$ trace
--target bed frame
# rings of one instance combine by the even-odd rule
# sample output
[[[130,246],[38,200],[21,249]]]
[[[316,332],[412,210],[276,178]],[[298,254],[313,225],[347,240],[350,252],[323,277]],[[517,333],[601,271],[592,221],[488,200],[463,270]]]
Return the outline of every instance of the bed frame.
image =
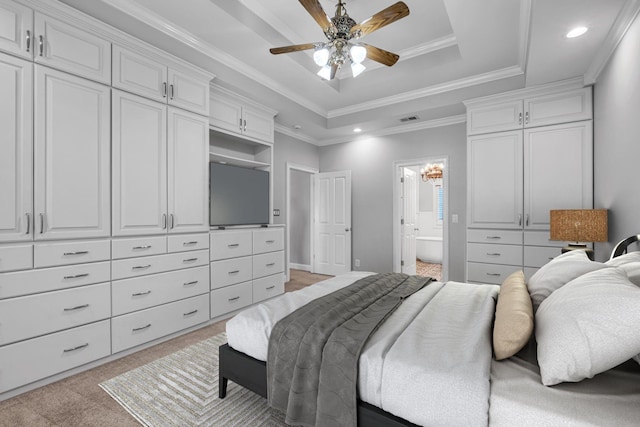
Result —
[[[219,396],[221,400],[226,397],[228,381],[230,380],[252,391],[265,398],[267,397],[267,385],[266,362],[255,359],[224,344],[219,347]],[[365,402],[358,400],[357,407],[358,427],[420,427],[416,425]]]

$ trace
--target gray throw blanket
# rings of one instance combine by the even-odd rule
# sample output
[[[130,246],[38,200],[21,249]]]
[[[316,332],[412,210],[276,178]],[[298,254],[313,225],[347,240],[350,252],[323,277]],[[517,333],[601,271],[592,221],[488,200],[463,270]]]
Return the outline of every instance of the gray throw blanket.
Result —
[[[402,300],[424,287],[432,279],[396,273],[386,273],[366,277],[344,288],[309,303],[278,322],[272,330],[269,341],[267,371],[268,405],[286,413],[286,422],[293,425],[316,426],[357,426],[357,396],[356,392],[359,355],[367,339],[400,304]]]

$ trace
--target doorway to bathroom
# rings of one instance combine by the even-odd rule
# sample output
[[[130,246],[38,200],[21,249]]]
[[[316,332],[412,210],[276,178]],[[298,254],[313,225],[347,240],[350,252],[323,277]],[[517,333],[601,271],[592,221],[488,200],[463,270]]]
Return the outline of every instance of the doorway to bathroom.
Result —
[[[432,277],[437,280],[448,280],[448,239],[447,208],[448,202],[447,179],[447,157],[434,157],[394,163],[394,223],[393,228],[394,240],[394,271]]]

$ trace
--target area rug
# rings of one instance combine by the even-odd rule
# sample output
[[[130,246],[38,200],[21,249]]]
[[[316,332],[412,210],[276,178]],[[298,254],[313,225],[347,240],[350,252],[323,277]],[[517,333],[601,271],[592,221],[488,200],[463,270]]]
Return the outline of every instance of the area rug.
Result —
[[[223,333],[113,378],[100,384],[103,389],[144,426],[162,427],[179,426],[205,426],[282,427],[286,426],[282,415],[268,407],[264,398],[229,381],[226,399],[218,399],[218,347],[226,342],[226,334]]]

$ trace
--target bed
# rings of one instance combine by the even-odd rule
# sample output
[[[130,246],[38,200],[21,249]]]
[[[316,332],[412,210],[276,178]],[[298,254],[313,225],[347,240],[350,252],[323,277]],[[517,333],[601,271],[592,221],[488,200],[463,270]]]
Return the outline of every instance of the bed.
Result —
[[[638,425],[640,411],[640,252],[630,252],[601,263],[589,260],[584,252],[575,251],[559,256],[542,268],[525,285],[522,273],[512,275],[501,285],[474,285],[456,282],[433,282],[412,294],[369,336],[358,358],[356,422],[359,426],[475,425],[507,426],[516,425]],[[219,348],[220,399],[226,397],[227,382],[231,380],[264,397],[268,397],[267,364],[271,334],[279,321],[310,302],[319,300],[373,274],[364,272],[352,272],[276,298],[242,312],[227,323],[228,343]],[[461,304],[468,299],[476,299],[470,308]],[[449,293],[454,299],[438,299]]]

